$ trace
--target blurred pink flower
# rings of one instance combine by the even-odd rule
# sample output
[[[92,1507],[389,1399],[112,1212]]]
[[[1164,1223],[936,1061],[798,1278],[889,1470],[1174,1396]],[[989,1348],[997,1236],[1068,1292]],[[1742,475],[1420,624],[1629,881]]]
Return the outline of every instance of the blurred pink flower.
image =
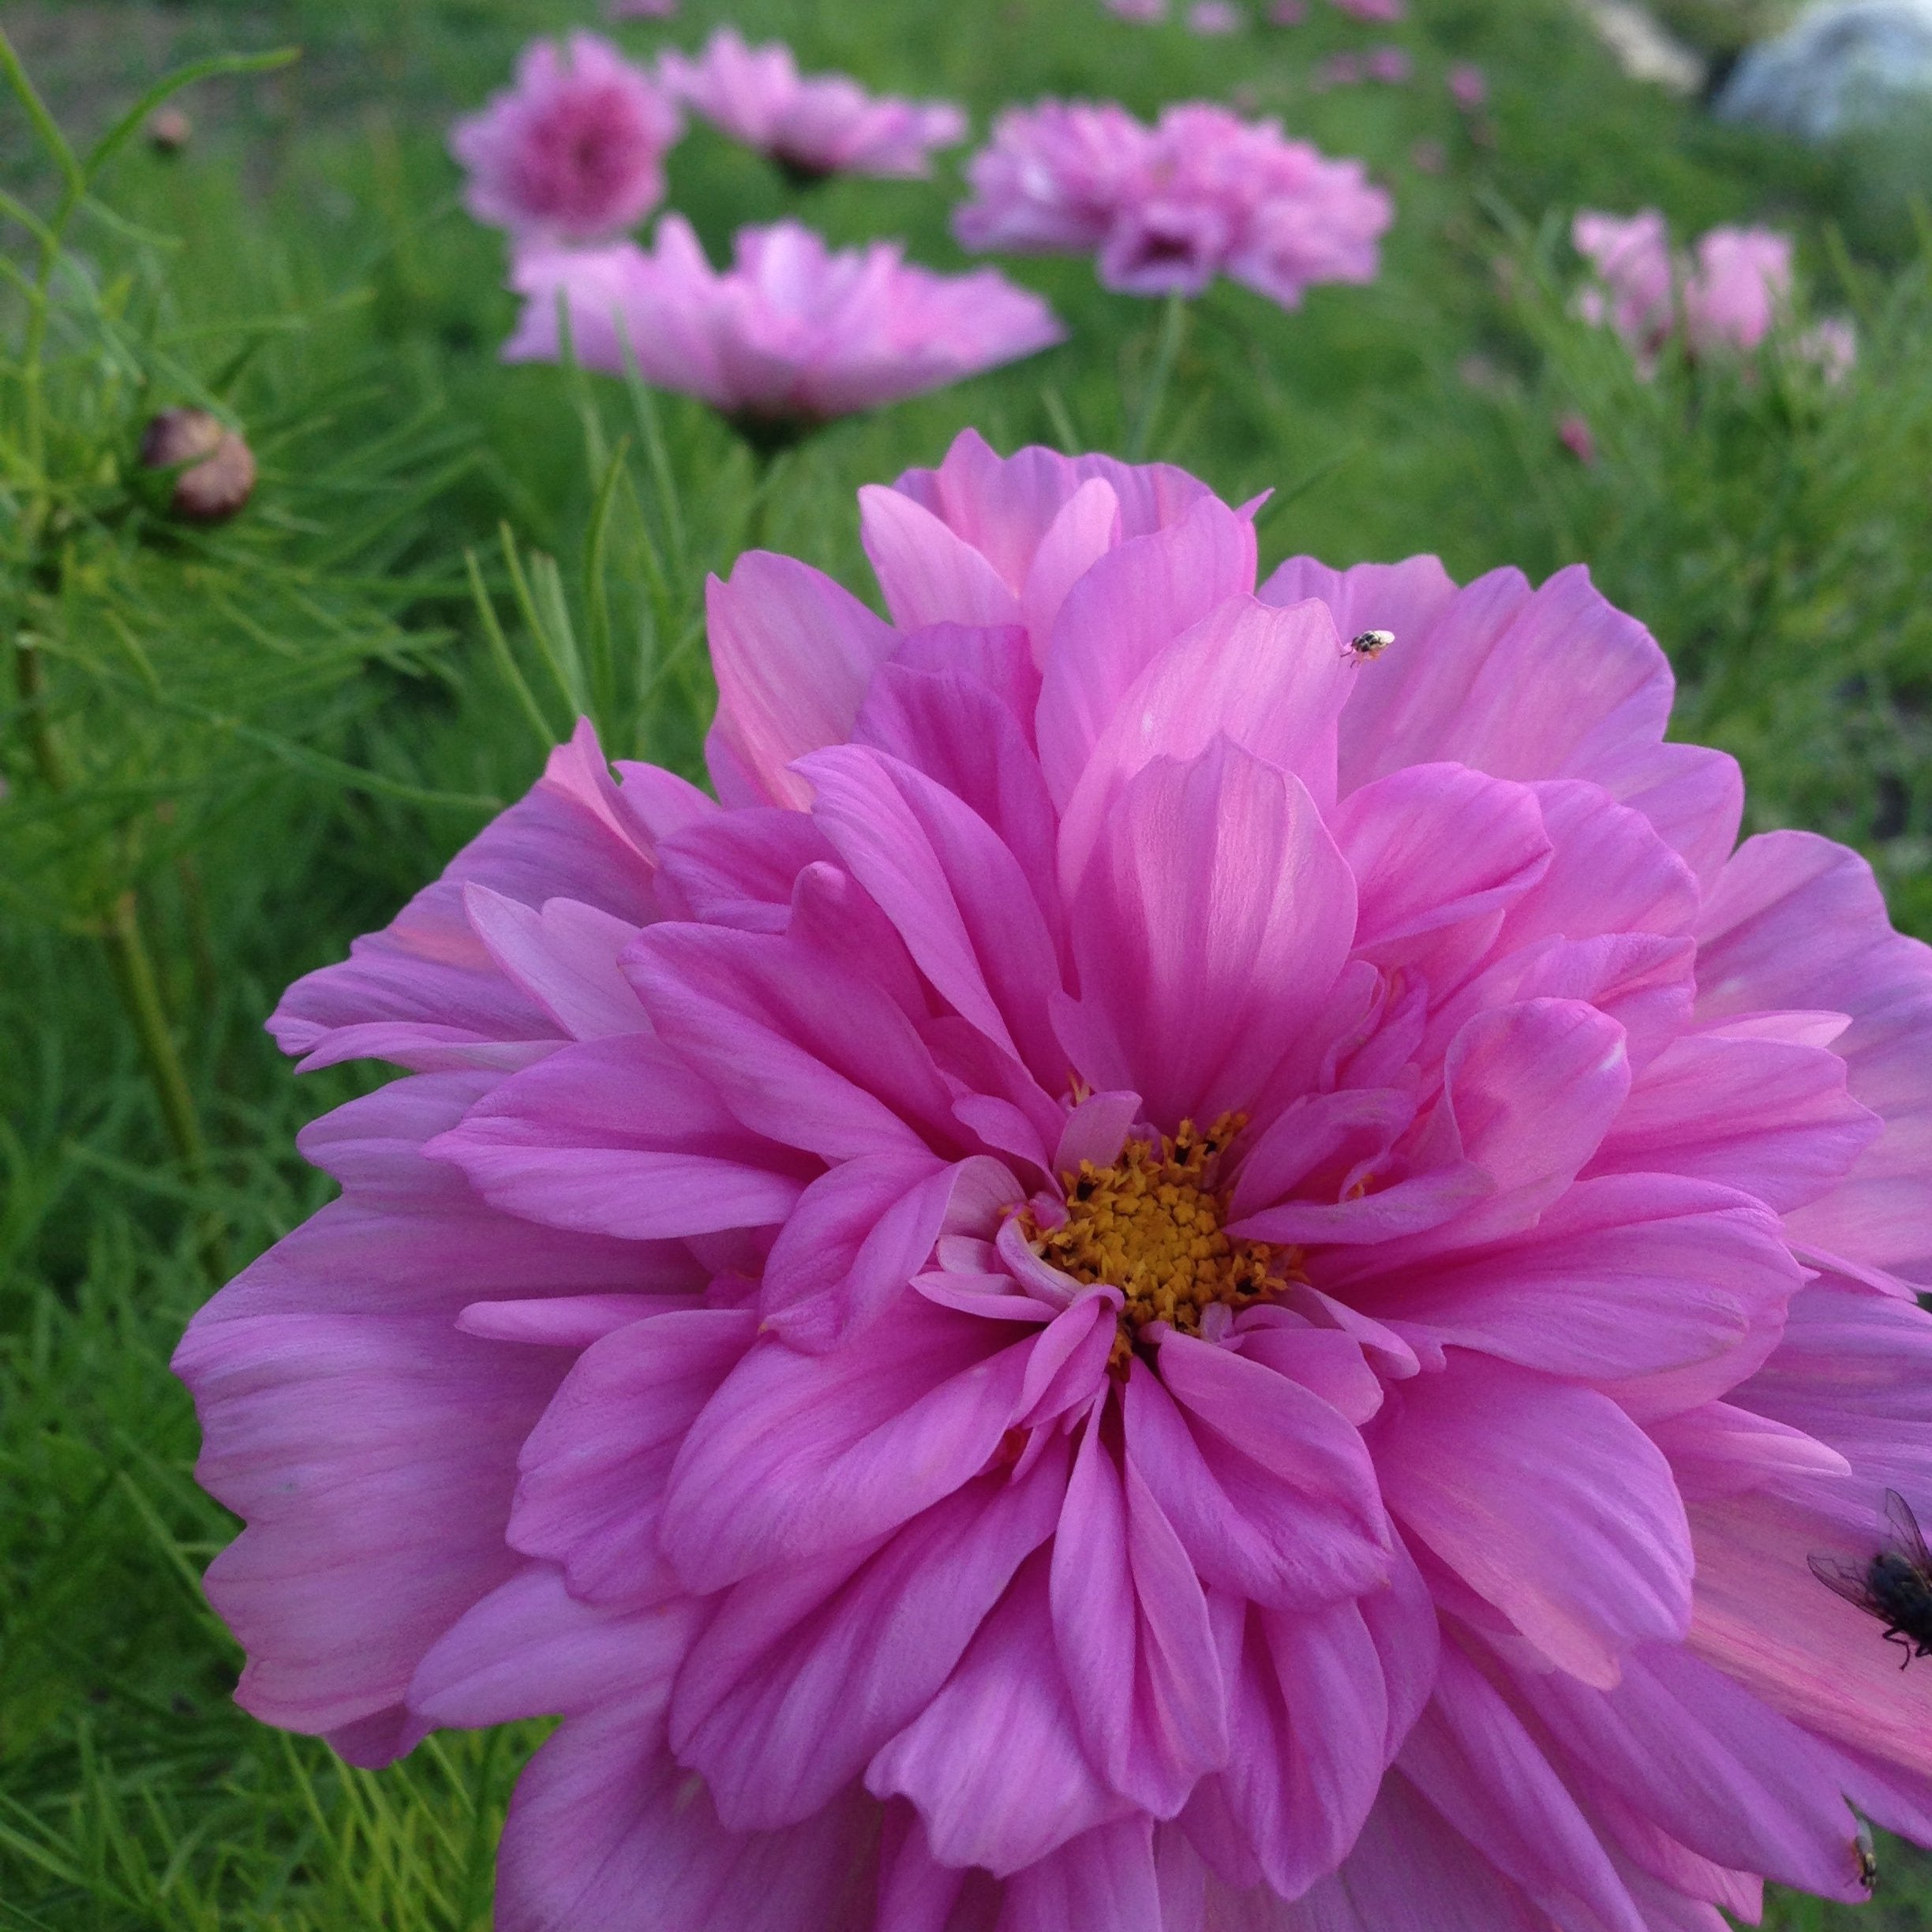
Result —
[[[726,133],[766,153],[798,178],[816,179],[837,171],[900,178],[930,175],[932,151],[957,144],[968,130],[964,110],[950,103],[869,95],[857,82],[841,74],[801,77],[790,49],[780,42],[751,47],[729,27],[717,29],[695,60],[671,51],[662,57],[659,72],[668,90]]]
[[[1307,0],[1271,0],[1266,12],[1268,21],[1275,25],[1286,27],[1303,24],[1308,18]]]
[[[581,32],[571,34],[562,51],[549,41],[532,42],[520,57],[514,88],[495,95],[481,112],[457,122],[451,134],[450,151],[469,171],[465,204],[477,219],[531,240],[578,242],[604,239],[636,223],[664,197],[663,155],[680,133],[680,116],[650,78],[599,36]]]
[[[614,21],[635,19],[663,19],[673,16],[677,9],[678,0],[606,0],[606,16]]]
[[[519,256],[511,285],[526,299],[519,327],[503,352],[510,361],[557,358],[559,301],[567,313],[575,354],[586,367],[622,374],[633,355],[646,382],[701,397],[754,438],[778,441],[818,423],[929,390],[1034,352],[1061,339],[1064,333],[1046,302],[990,270],[949,277],[905,264],[896,244],[833,252],[814,232],[793,222],[739,230],[731,269],[713,271],[687,221],[665,215],[650,253],[628,242],[594,250],[532,250]]]
[[[1103,0],[1108,10],[1120,19],[1135,24],[1153,24],[1166,19],[1168,9],[1167,0]]]
[[[1578,462],[1586,467],[1594,467],[1598,459],[1597,444],[1588,421],[1582,415],[1571,411],[1559,417],[1556,425],[1559,440]]]
[[[1467,112],[1477,111],[1487,103],[1489,89],[1486,73],[1480,66],[1468,62],[1452,64],[1447,71],[1446,80],[1450,93],[1458,107]]]
[[[1842,317],[1829,317],[1818,322],[1801,335],[1795,346],[1800,357],[1818,369],[1829,384],[1834,386],[1843,381],[1856,363],[1858,348],[1856,330],[1852,321]]]
[[[1194,0],[1185,20],[1189,30],[1198,35],[1213,36],[1231,34],[1240,31],[1246,22],[1245,13],[1231,0]]]
[[[1672,683],[1662,652],[1572,567],[1537,589],[1507,570],[1458,590],[1432,557],[1339,571],[1297,558],[1256,587],[1252,525],[1181,472],[1028,450],[1004,462],[969,433],[940,466],[861,496],[886,617],[804,564],[754,551],[710,589],[714,800],[668,771],[606,762],[589,728],[386,930],[290,990],[271,1028],[309,1065],[379,1054],[410,1072],[306,1129],[302,1148],[346,1188],[199,1315],[176,1357],[206,1430],[200,1480],[247,1523],[207,1587],[247,1649],[246,1707],[379,1764],[437,1727],[562,1716],[522,1777],[500,1846],[500,1923],[550,1931],[1545,1932],[1754,1921],[1762,1876],[1844,1900],[1863,1896],[1854,1815],[1932,1838],[1932,1672],[1900,1672],[1877,1622],[1807,1568],[1887,1548],[1881,1490],[1932,1493],[1932,1321],[1913,1296],[1932,1269],[1932,953],[1893,933],[1863,861],[1807,833],[1736,839],[1743,788],[1730,758],[1665,739]]]
[[[1696,243],[1694,268],[1683,279],[1682,296],[1687,340],[1693,353],[1706,354],[1722,349],[1754,350],[1769,332],[1778,309],[1789,298],[1792,285],[1792,243],[1787,236],[1763,229],[1719,227],[1705,233]]]
[[[1368,78],[1387,84],[1406,84],[1413,72],[1411,56],[1400,47],[1384,46],[1371,50],[1365,58],[1364,70]]]
[[[1356,19],[1368,22],[1387,23],[1398,21],[1406,16],[1406,0],[1333,0],[1333,3],[1339,9]]]
[[[1578,295],[1578,311],[1587,321],[1613,328],[1632,349],[1641,368],[1648,372],[1681,321],[1685,350],[1694,358],[1724,351],[1750,352],[1762,343],[1792,295],[1792,245],[1788,236],[1760,228],[1715,227],[1700,238],[1690,260],[1673,259],[1664,217],[1653,209],[1626,219],[1586,210],[1577,215],[1571,230],[1575,247],[1591,264],[1600,279]]]
[[[990,143],[967,164],[974,197],[955,212],[955,232],[972,249],[1095,253],[1105,286],[1135,294],[1199,293],[1219,272],[1292,308],[1313,283],[1372,280],[1379,265],[1378,240],[1392,218],[1391,202],[1355,160],[1331,161],[1308,144],[1286,140],[1275,122],[1245,122],[1223,108],[1201,103],[1170,107],[1151,129],[1115,105],[1047,101],[1002,114]]]

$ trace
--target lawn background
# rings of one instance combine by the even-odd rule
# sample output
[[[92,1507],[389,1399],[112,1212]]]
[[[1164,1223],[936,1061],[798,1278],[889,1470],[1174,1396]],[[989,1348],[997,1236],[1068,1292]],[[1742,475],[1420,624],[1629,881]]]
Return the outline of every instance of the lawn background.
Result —
[[[0,369],[0,608],[34,648],[44,689],[0,699],[0,1927],[465,1928],[487,1923],[493,1833],[534,1731],[437,1739],[379,1775],[253,1724],[229,1702],[238,1657],[200,1599],[197,1575],[233,1526],[192,1484],[196,1427],[165,1359],[209,1285],[328,1197],[291,1145],[301,1123],[380,1076],[357,1069],[293,1079],[259,1030],[282,985],[377,924],[536,772],[581,699],[615,754],[653,757],[693,776],[712,696],[702,653],[702,578],[754,540],[805,556],[866,593],[853,491],[939,455],[957,429],[1170,458],[1237,500],[1271,487],[1263,561],[1306,550],[1339,564],[1434,549],[1459,576],[1512,563],[1537,577],[1576,560],[1658,634],[1684,680],[1677,735],[1726,745],[1747,763],[1754,826],[1812,825],[1868,852],[1908,928],[1930,934],[1932,399],[1922,144],[1897,138],[1820,157],[1732,128],[1622,76],[1563,0],[1414,0],[1402,27],[1368,29],[1316,0],[1307,26],[1211,39],[1112,22],[1094,1],[688,0],[678,21],[616,30],[638,53],[729,19],[878,86],[964,100],[980,129],[1002,102],[1050,92],[1116,96],[1144,113],[1189,94],[1230,99],[1375,168],[1399,207],[1376,285],[1319,290],[1292,316],[1225,286],[1195,305],[1169,381],[1155,391],[1163,309],[1099,290],[1081,261],[1005,264],[1061,309],[1070,343],[1014,369],[829,432],[762,477],[698,406],[556,369],[501,369],[493,353],[511,321],[500,238],[464,217],[441,140],[449,118],[501,84],[527,35],[594,20],[590,9],[503,0],[239,0],[230,5],[9,4],[0,22],[73,139],[84,144],[171,63],[298,45],[294,66],[207,80],[182,97],[197,133],[173,159],[133,144],[106,174],[59,277],[43,467],[24,449],[17,366]],[[1788,366],[1635,376],[1619,346],[1567,314],[1568,214],[1657,204],[1682,231],[1763,219],[1795,232],[1813,307],[1858,318],[1861,366],[1836,394]],[[843,242],[894,233],[933,265],[962,266],[945,225],[957,183],[833,183],[803,200],[761,162],[700,128],[672,154],[670,192],[717,255],[735,224],[796,211]],[[184,537],[123,513],[126,455],[153,407],[212,395],[238,414],[263,459],[256,501],[227,532]],[[103,945],[133,893],[208,1151],[185,1164],[165,1135]],[[1858,1915],[1780,1900],[1779,1926],[1932,1926],[1926,1868],[1886,1847],[1879,1903]],[[0,185],[44,214],[56,182],[24,113],[0,105]],[[1312,90],[1324,54],[1392,39],[1416,58],[1411,85]],[[1471,58],[1489,72],[1492,104],[1473,125],[1448,100],[1445,65]],[[1586,469],[1555,434],[1565,412],[1589,419],[1601,454]],[[24,298],[0,290],[0,339],[19,345]],[[468,559],[502,622],[500,648],[479,619]]]

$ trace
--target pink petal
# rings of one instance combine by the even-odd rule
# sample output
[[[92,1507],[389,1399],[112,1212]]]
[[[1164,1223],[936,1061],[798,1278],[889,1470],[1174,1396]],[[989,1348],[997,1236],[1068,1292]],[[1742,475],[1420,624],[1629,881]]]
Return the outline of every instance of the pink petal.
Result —
[[[1692,1558],[1689,1530],[1666,1462],[1639,1429],[1605,1396],[1480,1357],[1458,1357],[1448,1372],[1418,1376],[1403,1386],[1402,1410],[1378,1438],[1377,1466],[1390,1507],[1402,1524],[1558,1667],[1601,1689],[1616,1683],[1622,1653],[1638,1642],[1682,1637],[1688,1624]]]
[[[984,1466],[1017,1413],[1028,1342],[990,1351],[988,1325],[908,1295],[891,1321],[872,1324],[829,1355],[804,1355],[777,1341],[761,1341],[730,1376],[692,1427],[672,1472],[661,1534],[662,1548],[691,1589],[717,1589],[767,1565],[856,1545],[896,1527],[957,1490]]]
[[[1252,525],[1215,499],[1197,502],[1177,524],[1148,536],[1132,539],[1109,552],[1069,590],[1056,621],[1045,665],[1037,726],[1042,766],[1055,802],[1064,807],[1111,716],[1135,680],[1163,648],[1231,597],[1247,595],[1253,587],[1255,541]]]
[[[867,485],[859,493],[862,540],[895,624],[905,630],[945,622],[972,625],[1010,625],[1023,621],[1015,586],[1009,586],[980,552],[964,541],[927,509],[897,490]]]
[[[1088,1832],[1017,1873],[1009,1881],[998,1932],[1071,1932],[1071,1928],[1106,1928],[1107,1932],[1179,1932],[1165,1909],[1152,1850],[1150,1822],[1134,1818],[1103,1825]]]
[[[845,746],[817,753],[798,767],[815,793],[812,814],[856,878],[886,913],[928,980],[954,1009],[1056,1090],[1062,1083],[1065,1063],[1046,1020],[1046,1003],[1061,981],[1054,942],[1019,863],[983,819],[949,791],[908,766],[859,746]]]
[[[995,1476],[979,1479],[910,1523],[856,1568],[848,1557],[739,1584],[724,1598],[680,1675],[670,1733],[681,1761],[702,1773],[721,1815],[736,1829],[769,1829],[804,1818],[829,1802],[938,1693],[1024,1559],[1051,1535],[1065,1480],[1065,1452],[1043,1459],[1018,1482]]]
[[[617,964],[620,954],[639,928],[592,907],[566,899],[552,899],[535,909],[473,882],[462,889],[465,917],[505,976],[551,1016],[564,1034],[577,1040],[643,1031],[647,1023]]]
[[[678,1584],[657,1547],[657,1530],[672,1463],[694,1421],[752,1342],[755,1320],[749,1310],[698,1309],[665,1313],[628,1325],[585,1350],[522,1447],[508,1540],[520,1551],[560,1563],[573,1595],[592,1604],[639,1604],[676,1595]]]
[[[1306,1043],[1345,960],[1354,923],[1354,882],[1303,785],[1223,739],[1187,764],[1156,759],[1128,784],[1095,850],[1074,904],[1073,934],[1082,998],[1058,1005],[1055,1025],[1078,1068],[1095,1088],[1140,1091],[1152,1121],[1170,1128],[1189,1116],[1204,1125],[1252,1098],[1280,1061]]]
[[[1120,501],[1111,485],[1099,476],[1084,481],[1062,506],[1043,537],[1028,567],[1021,593],[1022,614],[1036,662],[1043,663],[1054,625],[1065,597],[1075,583],[1121,540]]]
[[[808,789],[785,768],[803,753],[846,739],[874,672],[897,646],[895,633],[839,585],[796,560],[761,551],[740,556],[728,582],[710,580],[707,606],[711,656],[719,689],[719,706],[707,751],[721,795],[728,806],[768,803],[799,807],[808,802]],[[750,789],[743,796],[725,781],[730,773],[741,773]]]
[[[1264,1604],[1307,1609],[1376,1588],[1387,1578],[1391,1559],[1374,1470],[1356,1432],[1316,1395],[1255,1361],[1186,1336],[1170,1334],[1161,1344],[1159,1378],[1136,1362],[1127,1384],[1125,1411],[1129,1455],[1181,1540],[1204,1583]]]
[[[485,1200],[511,1212],[555,1226],[641,1240],[781,1223],[803,1191],[810,1165],[746,1130],[721,1104],[711,1088],[655,1038],[641,1032],[575,1044],[504,1083],[425,1151],[458,1165]]]
[[[1779,1211],[1789,1211],[1825,1193],[1842,1178],[1881,1129],[1879,1119],[1848,1095],[1844,1061],[1828,1049],[1772,1040],[1701,1035],[1678,1040],[1646,1066],[1592,1163],[1592,1172],[1664,1171],[1701,1178],[1747,1191]]]
[[[1227,1711],[1204,1596],[1179,1540],[1130,1461],[1123,1470],[1101,1441],[1098,1416],[1087,1425],[1053,1543],[1050,1592],[1056,1643],[1089,1756],[1115,1789],[1156,1816],[1174,1816],[1198,1778],[1224,1762],[1228,1750]]]
[[[876,1796],[904,1795],[918,1807],[935,1857],[949,1866],[982,1866],[1002,1878],[1017,1873],[1096,1826],[1129,1818],[1133,1807],[1107,1789],[1082,1750],[1073,1703],[1054,1652],[1049,1606],[1046,1559],[1037,1553],[1021,1571],[944,1687],[915,1720],[877,1754],[867,1775],[867,1786]]]

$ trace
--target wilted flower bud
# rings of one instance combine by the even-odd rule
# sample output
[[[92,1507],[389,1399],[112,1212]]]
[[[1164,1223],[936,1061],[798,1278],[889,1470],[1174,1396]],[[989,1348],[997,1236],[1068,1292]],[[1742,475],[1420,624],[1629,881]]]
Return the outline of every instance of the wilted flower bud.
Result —
[[[243,439],[207,410],[176,407],[162,412],[151,421],[143,435],[139,458],[144,468],[153,471],[178,470],[169,503],[171,513],[189,522],[211,523],[223,521],[239,511],[253,492],[256,474],[254,457]]]
[[[193,122],[188,115],[177,106],[165,106],[156,111],[148,122],[146,130],[150,145],[159,154],[172,155],[186,147],[193,134]]]

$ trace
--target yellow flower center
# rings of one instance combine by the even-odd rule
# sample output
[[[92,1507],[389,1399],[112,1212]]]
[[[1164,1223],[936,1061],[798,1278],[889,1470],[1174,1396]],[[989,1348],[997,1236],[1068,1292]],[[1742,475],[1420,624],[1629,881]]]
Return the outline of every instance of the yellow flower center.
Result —
[[[1186,1121],[1171,1139],[1129,1141],[1116,1163],[1103,1170],[1088,1161],[1062,1176],[1068,1219],[1058,1228],[1042,1229],[1030,1208],[1021,1215],[1021,1231],[1036,1254],[1081,1283],[1114,1285],[1125,1297],[1109,1365],[1116,1375],[1125,1375],[1141,1331],[1149,1323],[1163,1322],[1182,1332],[1199,1335],[1206,1309],[1219,1303],[1234,1311],[1254,1305],[1301,1279],[1298,1251],[1229,1237],[1223,1227],[1227,1202],[1219,1185],[1219,1157],[1244,1124],[1245,1117],[1226,1114],[1204,1136]]]

